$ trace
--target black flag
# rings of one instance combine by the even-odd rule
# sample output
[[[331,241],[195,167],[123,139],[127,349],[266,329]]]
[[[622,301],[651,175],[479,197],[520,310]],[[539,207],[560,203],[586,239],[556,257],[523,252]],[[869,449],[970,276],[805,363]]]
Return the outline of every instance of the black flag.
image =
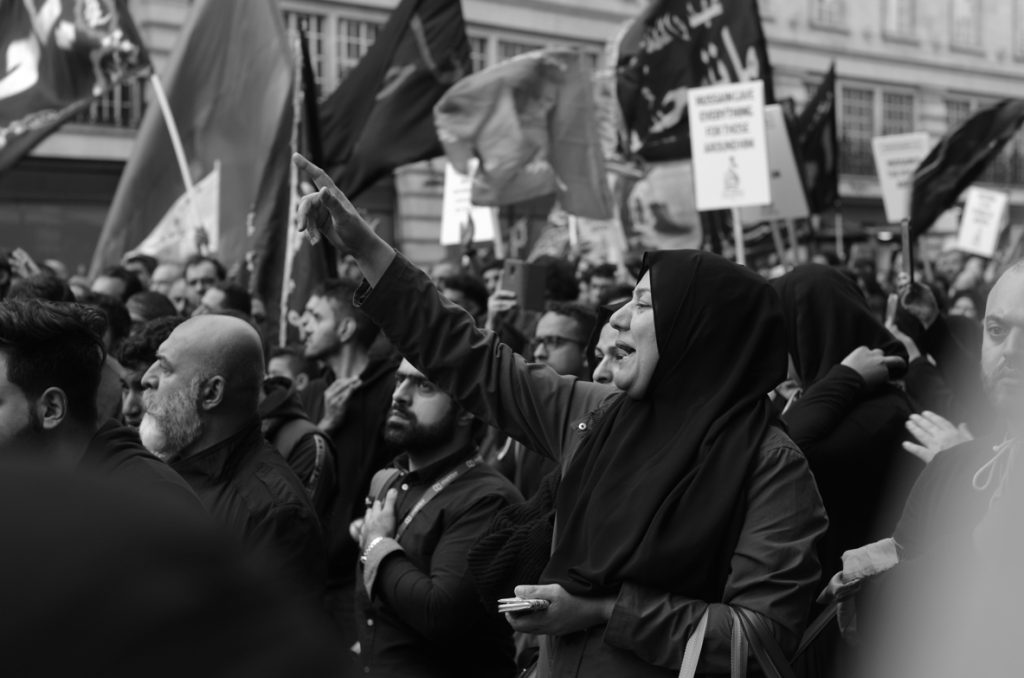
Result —
[[[796,147],[809,206],[812,213],[819,213],[834,207],[839,197],[838,188],[839,170],[838,166],[839,152],[836,117],[835,70],[833,63],[821,84],[796,121]]]
[[[770,66],[756,0],[656,0],[641,17],[643,31],[638,44],[632,45],[633,29],[628,33],[618,68],[618,90],[625,123],[629,131],[629,152],[636,153],[649,160],[670,160],[690,157],[689,127],[686,106],[688,89],[701,86],[755,80],[764,80],[766,104],[774,101]]]
[[[973,115],[956,129],[946,135],[921,163],[914,174],[911,200],[910,233],[915,237],[927,230],[941,213],[953,205],[961,193],[980,176],[990,162],[1013,136],[1024,121],[1024,99],[1006,99]]]
[[[470,53],[460,2],[456,0],[404,0],[393,12],[374,45],[338,89],[325,100],[321,109],[321,129],[324,155],[328,173],[351,199],[397,166],[444,154],[434,126],[432,109],[441,95],[456,81],[471,70]]]
[[[87,107],[92,100],[118,86],[151,73],[148,58],[123,0],[97,0],[91,5],[73,0],[45,3],[13,1],[0,2],[0,171],[10,166],[66,121]]]

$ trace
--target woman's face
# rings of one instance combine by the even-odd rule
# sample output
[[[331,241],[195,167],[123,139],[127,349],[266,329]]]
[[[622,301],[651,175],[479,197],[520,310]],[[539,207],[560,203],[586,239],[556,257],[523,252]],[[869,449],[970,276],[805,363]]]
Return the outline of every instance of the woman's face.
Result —
[[[650,273],[646,272],[636,286],[632,299],[611,316],[610,323],[618,332],[615,346],[619,354],[618,368],[613,375],[614,385],[634,399],[641,399],[647,390],[656,368],[659,357],[650,284]]]
[[[609,384],[613,383],[615,374],[618,370],[619,352],[615,345],[619,332],[608,322],[602,328],[594,351],[597,363],[592,376],[594,383]]]

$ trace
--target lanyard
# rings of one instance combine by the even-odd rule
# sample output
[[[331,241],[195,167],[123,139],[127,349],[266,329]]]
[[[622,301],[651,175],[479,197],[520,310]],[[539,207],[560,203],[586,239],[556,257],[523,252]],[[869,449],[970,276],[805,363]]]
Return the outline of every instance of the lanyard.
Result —
[[[418,513],[434,498],[464,472],[468,471],[480,463],[476,457],[461,464],[453,470],[430,486],[402,521],[397,530],[395,536],[396,541],[400,540],[406,529]]]

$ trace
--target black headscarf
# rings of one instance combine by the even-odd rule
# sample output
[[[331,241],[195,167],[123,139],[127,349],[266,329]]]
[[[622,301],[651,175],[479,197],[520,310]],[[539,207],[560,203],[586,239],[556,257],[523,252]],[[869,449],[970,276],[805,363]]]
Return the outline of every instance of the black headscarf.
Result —
[[[649,270],[659,359],[651,382],[642,400],[621,396],[594,416],[590,432],[566,470],[556,498],[557,534],[552,556],[541,582],[558,583],[577,596],[609,594],[625,581],[710,601],[720,600],[743,519],[749,472],[774,415],[765,395],[784,378],[786,370],[785,338],[779,301],[767,282],[752,272],[710,253],[695,251],[664,251],[646,254],[645,267]]]
[[[858,346],[883,349],[885,354],[907,358],[906,349],[873,315],[855,282],[839,271],[824,265],[806,264],[771,282],[781,299],[791,355],[802,385],[806,388],[822,378]]]

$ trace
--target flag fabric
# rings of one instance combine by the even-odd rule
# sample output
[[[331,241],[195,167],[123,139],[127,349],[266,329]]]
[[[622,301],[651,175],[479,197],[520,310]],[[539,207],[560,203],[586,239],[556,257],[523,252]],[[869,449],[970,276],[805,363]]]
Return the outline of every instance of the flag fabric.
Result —
[[[326,170],[350,200],[400,165],[441,155],[442,149],[432,122],[431,111],[435,103],[452,84],[471,71],[470,50],[459,0],[403,0],[392,14],[372,47],[339,87],[321,105],[321,131]]]
[[[142,254],[154,257],[161,261],[183,261],[193,255],[201,253],[204,247],[211,251],[217,251],[219,242],[220,165],[218,161],[211,172],[195,184],[194,200],[183,194],[172,206],[143,242],[133,249],[129,254]],[[203,228],[197,228],[197,224],[201,224]]]
[[[230,267],[240,263],[250,246],[246,219],[256,204],[266,175],[281,152],[287,153],[287,134],[282,148],[267,142],[275,139],[291,106],[291,54],[279,8],[275,0],[197,0],[168,65],[165,83],[170,107],[176,120],[193,180],[208,174],[219,160],[221,168],[219,205],[220,243],[215,255]],[[122,253],[140,244],[185,189],[163,115],[157,105],[148,106],[117,189],[92,261],[93,273],[120,260]],[[256,220],[265,218],[265,212],[255,211]]]
[[[770,64],[756,0],[654,0],[639,17],[636,29],[625,32],[621,45],[618,69],[620,103],[629,133],[629,151],[649,160],[671,160],[690,158],[689,126],[686,108],[688,90],[693,87],[756,80],[765,81],[765,103],[774,102]]]
[[[315,81],[305,30],[300,26],[297,35],[292,39],[295,67],[292,106],[281,129],[289,131],[288,149],[281,149],[280,155],[275,161],[275,171],[268,174],[267,194],[274,196],[272,205],[268,205],[269,218],[260,220],[261,226],[254,234],[251,260],[253,266],[252,293],[263,301],[267,309],[268,330],[278,345],[284,346],[298,341],[298,327],[305,303],[317,284],[336,275],[333,249],[325,243],[314,246],[299,232],[295,221],[299,198],[317,189],[303,178],[290,160],[292,152],[299,152],[319,166],[322,161]]]
[[[913,175],[909,228],[912,237],[916,237],[928,229],[943,212],[954,204],[961,193],[980,176],[991,161],[1015,134],[1024,120],[1024,99],[1006,99],[975,114],[943,138],[921,163]]]
[[[150,74],[149,60],[124,0],[96,0],[90,5],[79,0],[53,0],[43,3],[15,0],[4,0],[0,5],[0,171],[9,167],[62,124],[87,107],[92,100],[116,87]]]
[[[473,157],[481,161],[473,179],[472,203],[479,205],[503,206],[554,193],[563,209],[572,214],[595,219],[610,219],[613,201],[608,183],[597,122],[590,71],[579,52],[571,50],[543,50],[524,54],[461,80],[442,97],[435,108],[434,119],[448,158],[458,171],[466,173]]]
[[[795,122],[797,156],[811,212],[818,213],[834,208],[839,198],[838,186],[839,170],[838,166],[839,154],[835,91],[835,68],[833,63],[821,84]]]

